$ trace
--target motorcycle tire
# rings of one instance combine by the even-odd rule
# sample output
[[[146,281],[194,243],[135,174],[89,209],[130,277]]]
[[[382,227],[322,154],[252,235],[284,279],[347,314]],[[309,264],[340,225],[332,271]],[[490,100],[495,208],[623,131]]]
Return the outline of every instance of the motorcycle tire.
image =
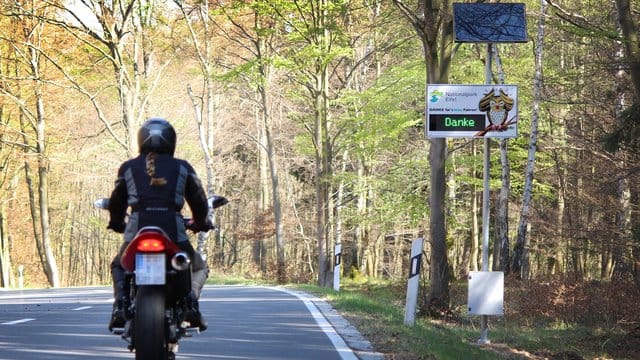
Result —
[[[165,295],[163,287],[153,286],[140,286],[137,290],[135,308],[135,324],[134,328],[135,344],[135,360],[151,360],[168,359],[168,354],[167,343],[165,333]]]

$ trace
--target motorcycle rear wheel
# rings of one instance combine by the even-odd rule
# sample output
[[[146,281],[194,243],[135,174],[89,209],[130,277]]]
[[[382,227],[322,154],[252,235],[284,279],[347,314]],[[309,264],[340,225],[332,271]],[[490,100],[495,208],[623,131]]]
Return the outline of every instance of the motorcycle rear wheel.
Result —
[[[156,360],[168,358],[168,352],[165,331],[165,295],[163,287],[159,286],[140,286],[137,290],[135,308],[135,324],[134,328],[135,344],[135,360]]]

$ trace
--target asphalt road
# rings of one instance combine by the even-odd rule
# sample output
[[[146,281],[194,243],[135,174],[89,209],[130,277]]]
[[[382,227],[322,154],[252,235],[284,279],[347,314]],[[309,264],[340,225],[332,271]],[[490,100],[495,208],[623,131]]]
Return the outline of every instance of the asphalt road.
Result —
[[[329,360],[334,359],[351,360],[357,358],[314,304],[305,295],[276,288],[229,286],[206,286],[200,301],[201,310],[209,324],[209,329],[191,338],[182,338],[177,359],[252,359],[256,360],[279,359]],[[0,291],[0,360],[27,359],[31,360],[42,359],[52,360],[63,359],[134,359],[134,354],[128,351],[126,342],[118,336],[110,334],[107,329],[113,299],[109,287]]]

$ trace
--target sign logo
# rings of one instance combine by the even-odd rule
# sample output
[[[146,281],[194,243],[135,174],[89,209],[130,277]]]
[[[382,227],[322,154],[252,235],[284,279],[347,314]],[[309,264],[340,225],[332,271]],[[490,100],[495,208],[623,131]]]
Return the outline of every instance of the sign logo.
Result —
[[[434,90],[429,93],[430,97],[430,99],[429,101],[433,103],[438,102],[439,98],[441,98],[444,94],[440,91],[436,89],[437,90]]]

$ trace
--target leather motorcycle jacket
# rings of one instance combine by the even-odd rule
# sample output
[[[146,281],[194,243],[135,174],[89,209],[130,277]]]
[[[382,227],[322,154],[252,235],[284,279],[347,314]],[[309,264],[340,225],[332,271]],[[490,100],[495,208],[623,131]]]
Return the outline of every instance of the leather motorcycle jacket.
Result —
[[[181,211],[185,202],[189,205],[194,223],[192,229],[208,230],[209,225],[207,218],[209,209],[205,192],[193,168],[187,161],[175,158],[169,154],[148,153],[142,154],[123,163],[119,169],[114,189],[111,195],[108,209],[110,214],[110,220],[108,228],[120,233],[124,232],[124,238],[126,242],[130,242],[140,228],[146,226],[159,226],[173,239],[177,242],[188,241]],[[132,210],[125,227],[125,219],[128,207]]]

